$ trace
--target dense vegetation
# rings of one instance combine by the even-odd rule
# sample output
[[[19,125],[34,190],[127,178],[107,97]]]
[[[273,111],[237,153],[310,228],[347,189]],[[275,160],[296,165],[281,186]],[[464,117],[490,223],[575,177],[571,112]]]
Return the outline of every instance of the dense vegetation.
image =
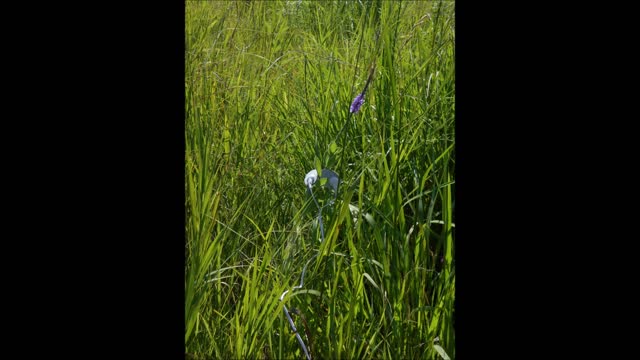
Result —
[[[455,292],[455,189],[455,18],[452,1],[187,1],[185,39],[186,194],[185,347],[191,358],[233,358],[302,359],[306,357],[282,310],[285,304],[312,358],[421,359],[455,358],[454,304]],[[303,179],[312,169],[335,171],[341,181],[336,194],[321,178],[308,190]],[[350,113],[351,101],[361,93],[371,71],[372,77],[359,112]],[[304,265],[308,263],[303,286],[298,290]],[[322,208],[320,219],[315,199]]]

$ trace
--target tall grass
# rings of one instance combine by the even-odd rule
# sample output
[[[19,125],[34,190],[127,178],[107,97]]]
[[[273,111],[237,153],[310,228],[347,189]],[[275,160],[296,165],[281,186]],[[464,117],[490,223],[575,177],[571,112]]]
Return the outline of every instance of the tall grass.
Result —
[[[286,305],[313,358],[418,358],[422,359],[455,358],[454,304],[455,292],[455,112],[455,20],[453,2],[364,1],[300,1],[186,1],[185,58],[186,129],[185,180],[186,201],[185,338],[186,352],[193,358],[228,358],[301,359],[305,357],[283,313],[282,305]],[[334,170],[342,180],[335,203],[323,209],[324,241],[320,242],[317,209],[303,182],[306,172],[319,167]],[[372,63],[377,67],[360,112],[349,113],[351,101],[362,90]],[[279,295],[299,284],[303,266],[311,259],[302,288],[288,292],[281,303]],[[334,195],[317,185],[313,190],[322,204]]]

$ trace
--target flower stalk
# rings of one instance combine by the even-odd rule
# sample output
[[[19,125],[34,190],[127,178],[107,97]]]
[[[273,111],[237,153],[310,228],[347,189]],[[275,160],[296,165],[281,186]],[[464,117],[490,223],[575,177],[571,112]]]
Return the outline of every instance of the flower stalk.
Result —
[[[364,87],[361,93],[355,97],[350,107],[350,113],[357,113],[360,109],[361,107],[364,103],[364,97],[366,93],[368,87],[373,77],[375,70],[375,64],[372,64],[370,68],[368,77]]]

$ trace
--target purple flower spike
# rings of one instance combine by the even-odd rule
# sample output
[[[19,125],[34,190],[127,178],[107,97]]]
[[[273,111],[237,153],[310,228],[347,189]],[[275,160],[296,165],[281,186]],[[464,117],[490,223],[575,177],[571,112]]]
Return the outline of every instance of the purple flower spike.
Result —
[[[353,113],[357,113],[362,105],[364,104],[364,92],[360,94],[353,100],[353,101],[350,108],[350,112]]]

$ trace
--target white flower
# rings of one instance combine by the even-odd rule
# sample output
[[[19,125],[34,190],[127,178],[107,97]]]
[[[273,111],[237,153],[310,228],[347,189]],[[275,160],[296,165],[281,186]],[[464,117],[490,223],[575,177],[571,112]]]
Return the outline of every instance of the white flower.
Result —
[[[331,187],[337,194],[337,192],[339,183],[339,179],[338,175],[334,172],[328,169],[323,169],[321,178],[327,178],[327,186]],[[305,184],[310,190],[312,187],[318,179],[318,173],[316,169],[313,169],[306,174],[304,181]]]
[[[305,185],[309,188],[311,188],[318,178],[318,174],[316,169],[314,169],[312,170],[306,174],[304,181]]]

